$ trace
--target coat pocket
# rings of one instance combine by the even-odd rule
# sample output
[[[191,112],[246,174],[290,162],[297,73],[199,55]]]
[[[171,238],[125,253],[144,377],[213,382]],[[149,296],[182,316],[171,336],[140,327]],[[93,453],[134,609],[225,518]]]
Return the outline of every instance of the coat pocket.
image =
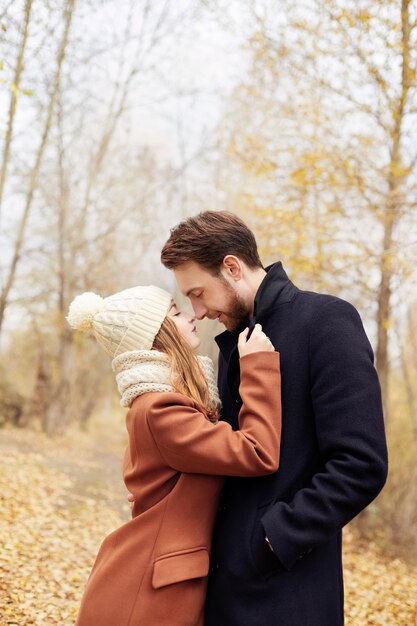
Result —
[[[193,549],[180,551],[163,555],[157,558],[154,562],[152,581],[153,588],[157,589],[172,584],[184,581],[207,576],[209,569],[209,556],[208,549],[204,547],[199,547]]]
[[[256,570],[264,579],[267,579],[274,574],[283,570],[283,567],[268,545],[265,539],[265,532],[262,524],[261,519],[268,509],[273,506],[275,501],[273,500],[258,507],[257,517],[252,531],[251,542],[251,548],[252,560]]]

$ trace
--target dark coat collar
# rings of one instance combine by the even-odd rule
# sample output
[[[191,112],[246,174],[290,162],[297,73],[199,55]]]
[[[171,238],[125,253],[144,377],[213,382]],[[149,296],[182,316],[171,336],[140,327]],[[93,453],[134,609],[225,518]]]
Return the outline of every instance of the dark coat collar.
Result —
[[[267,273],[260,286],[255,297],[254,310],[254,320],[261,320],[267,316],[280,305],[291,301],[294,297],[298,290],[296,286],[290,281],[283,267],[281,261],[271,265],[266,268]]]
[[[289,279],[280,261],[271,265],[266,268],[266,274],[259,288],[255,297],[254,308],[254,316],[251,320],[247,320],[235,331],[231,332],[227,330],[215,337],[215,339],[223,356],[228,360],[231,352],[236,345],[238,336],[243,329],[250,324],[251,326],[267,317],[280,305],[291,301],[297,293],[298,289]]]

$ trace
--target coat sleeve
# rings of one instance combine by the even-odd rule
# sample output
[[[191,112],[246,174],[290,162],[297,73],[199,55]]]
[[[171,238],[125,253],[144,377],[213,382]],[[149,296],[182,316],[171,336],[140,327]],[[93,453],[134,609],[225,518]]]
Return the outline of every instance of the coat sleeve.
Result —
[[[273,473],[278,469],[280,452],[281,420],[280,366],[278,352],[262,352],[241,357],[241,379],[240,392],[243,403],[239,415],[240,431],[233,431],[230,425],[222,421],[215,424],[206,419],[204,415],[195,408],[191,400],[180,394],[174,393],[161,394],[148,409],[147,420],[157,446],[165,462],[171,467],[182,472],[221,475],[257,476]]]
[[[275,553],[285,568],[289,569],[315,546],[327,541],[375,498],[385,483],[387,472],[387,453],[379,383],[373,363],[373,353],[356,309],[344,300],[335,299],[325,304],[316,316],[311,328],[309,349],[311,393],[320,458],[320,466],[308,485],[297,492],[290,502],[277,502],[262,518],[263,527]]]

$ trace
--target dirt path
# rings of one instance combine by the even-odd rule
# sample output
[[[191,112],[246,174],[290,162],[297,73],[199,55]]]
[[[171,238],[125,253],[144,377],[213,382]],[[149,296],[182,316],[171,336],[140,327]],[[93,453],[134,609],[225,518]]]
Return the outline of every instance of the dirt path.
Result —
[[[123,446],[119,445],[119,449],[111,450],[100,441],[95,441],[89,436],[83,433],[72,433],[68,436],[52,439],[40,433],[25,430],[3,429],[0,432],[0,454],[9,452],[32,453],[39,455],[38,464],[64,474],[70,478],[72,486],[67,494],[69,507],[80,498],[98,500],[124,517],[129,514],[130,509],[127,503],[127,492],[122,477]]]

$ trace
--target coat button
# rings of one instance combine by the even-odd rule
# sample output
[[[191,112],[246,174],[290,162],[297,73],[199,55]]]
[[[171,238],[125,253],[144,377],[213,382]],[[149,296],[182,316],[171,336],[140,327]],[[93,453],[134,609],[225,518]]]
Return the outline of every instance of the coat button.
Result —
[[[299,560],[303,558],[305,556],[309,554],[310,554],[313,549],[314,548],[308,548],[297,557],[298,559]]]

